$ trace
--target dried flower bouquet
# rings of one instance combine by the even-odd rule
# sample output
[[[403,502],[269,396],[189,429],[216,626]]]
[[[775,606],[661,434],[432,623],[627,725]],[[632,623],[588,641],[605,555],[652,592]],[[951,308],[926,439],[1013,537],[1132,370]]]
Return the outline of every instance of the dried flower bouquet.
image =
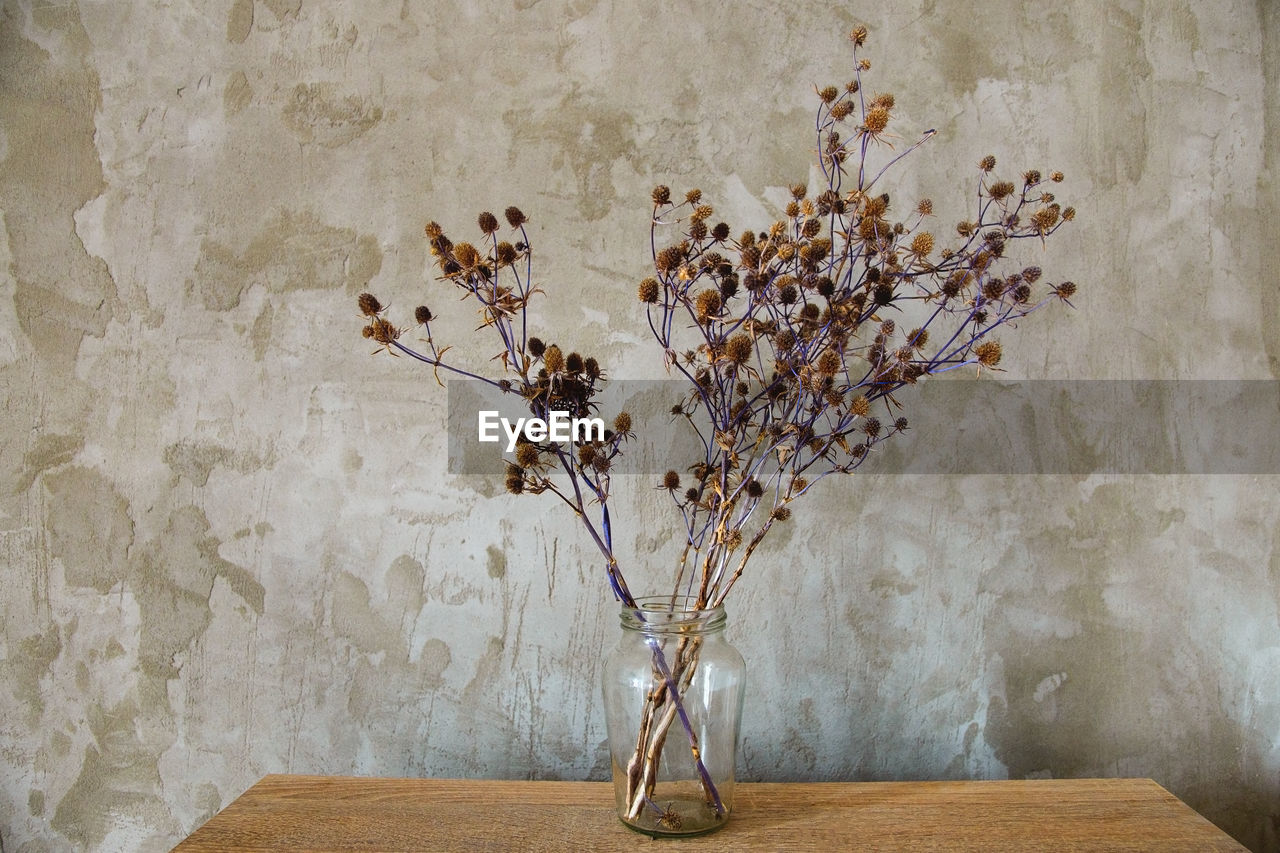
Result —
[[[761,231],[732,232],[695,188],[677,199],[665,185],[653,189],[650,227],[653,274],[639,282],[638,294],[667,370],[687,380],[686,392],[669,410],[698,435],[702,453],[661,478],[686,532],[668,594],[699,611],[721,606],[770,529],[789,520],[794,502],[826,477],[857,470],[880,443],[908,428],[897,393],[926,377],[959,368],[994,369],[1002,357],[997,333],[1050,302],[1070,300],[1074,283],[1044,284],[1039,266],[1013,264],[1008,251],[1016,240],[1042,241],[1075,216],[1048,191],[1063,175],[1026,170],[1017,181],[996,178],[994,157],[982,158],[973,183],[971,217],[956,224],[948,240],[934,235],[932,201],[921,198],[897,217],[883,183],[893,168],[935,134],[930,129],[907,145],[890,133],[896,98],[867,92],[863,79],[871,63],[857,54],[868,34],[862,27],[851,32],[856,69],[849,83],[819,89],[815,126],[821,186],[794,185],[782,216]],[[383,350],[429,364],[437,372],[482,381],[504,393],[518,395],[537,418],[561,411],[580,418],[593,414],[606,375],[599,362],[532,334],[527,308],[542,289],[534,284],[526,216],[514,206],[505,211],[509,239],[492,213],[479,215],[480,241],[453,243],[434,221],[425,228],[440,275],[476,304],[484,327],[497,337],[497,377],[455,363],[432,335],[433,313],[424,305],[414,313],[423,335],[422,345],[407,347],[376,297],[362,293],[358,303],[368,322],[362,332]],[[576,515],[603,556],[604,572],[615,595],[627,608],[638,606],[615,556],[609,506],[612,467],[632,434],[632,415],[619,411],[605,436],[571,445],[520,438],[507,467],[506,486],[511,493],[551,493]],[[726,809],[699,755],[698,739],[683,709],[683,697],[698,663],[699,643],[685,638],[674,649],[653,645],[654,689],[649,691],[633,756],[626,766],[628,817],[674,820],[653,798],[662,748],[677,723],[698,768],[706,805],[720,818]]]

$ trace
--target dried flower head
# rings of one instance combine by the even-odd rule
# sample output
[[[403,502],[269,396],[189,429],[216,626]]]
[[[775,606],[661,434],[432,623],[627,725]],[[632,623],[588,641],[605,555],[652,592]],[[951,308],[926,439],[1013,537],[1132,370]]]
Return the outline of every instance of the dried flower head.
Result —
[[[743,333],[739,333],[730,338],[725,347],[726,355],[731,362],[740,365],[745,364],[751,357],[754,352],[754,343],[750,335]]]
[[[647,278],[640,282],[640,287],[637,293],[641,302],[647,302],[651,305],[658,301],[658,295],[663,290],[659,288],[658,279],[652,278]]]
[[[721,296],[718,290],[707,289],[699,293],[695,302],[695,314],[699,322],[706,323],[714,319],[721,309]]]
[[[989,367],[995,367],[999,362],[1002,355],[1002,349],[1001,344],[997,341],[992,340],[981,343],[974,348],[974,353],[979,363],[984,366]]]
[[[421,325],[427,325],[434,317],[434,316],[428,307],[424,305],[416,306],[415,313],[415,320]]]
[[[519,228],[528,221],[524,213],[518,208],[514,206],[510,206],[505,209],[504,216],[511,228],[515,229]]]
[[[485,211],[478,215],[478,225],[483,234],[490,235],[498,231],[499,225],[498,220],[491,212]]]
[[[866,130],[870,135],[875,136],[883,132],[887,127],[890,117],[890,113],[889,109],[883,106],[873,106],[868,110],[864,120],[864,126]]]
[[[1040,208],[1033,213],[1031,217],[1032,223],[1041,235],[1046,233],[1056,225],[1059,220],[1060,212],[1056,205],[1049,206]]]
[[[473,269],[479,265],[481,258],[479,251],[471,244],[466,242],[456,244],[453,248],[454,260],[460,265],[463,270],[469,270]]]
[[[381,304],[377,298],[370,293],[365,292],[360,294],[358,298],[358,303],[361,313],[368,317],[373,317],[379,314],[383,309]]]
[[[669,470],[663,475],[662,488],[670,491],[674,491],[680,488],[680,476],[675,470]]]
[[[372,322],[368,325],[372,332],[369,336],[379,343],[389,345],[400,337],[401,331],[391,323],[380,316],[372,318]]]
[[[1012,182],[1006,181],[998,181],[989,186],[988,193],[992,199],[1002,200],[1010,196],[1015,192],[1015,188]]]
[[[564,371],[565,365],[564,355],[558,346],[553,344],[547,347],[543,355],[543,362],[546,368],[552,375]]]
[[[516,452],[516,461],[519,466],[526,469],[536,467],[539,463],[540,452],[538,447],[534,444],[525,442],[517,443]]]

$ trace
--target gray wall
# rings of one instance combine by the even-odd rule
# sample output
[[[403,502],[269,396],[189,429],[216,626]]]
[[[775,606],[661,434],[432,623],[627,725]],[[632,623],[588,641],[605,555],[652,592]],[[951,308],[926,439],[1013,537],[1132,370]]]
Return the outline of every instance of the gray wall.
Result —
[[[368,286],[406,313],[428,293],[438,312],[452,312],[460,356],[483,364],[492,346],[468,335],[472,317],[432,282],[421,227],[431,217],[464,234],[479,210],[518,204],[531,216],[546,299],[536,319],[625,378],[662,375],[633,296],[647,263],[648,189],[701,187],[736,229],[771,222],[787,185],[807,178],[814,85],[848,79],[847,30],[867,23],[874,89],[895,93],[897,132],[940,131],[893,186],[958,212],[978,158],[994,152],[1009,175],[1031,166],[1068,173],[1059,197],[1080,209],[1069,234],[1030,254],[1053,278],[1079,281],[1078,310],[1037,317],[1004,339],[1008,378],[1276,379],[1279,359],[1275,169],[1280,9],[1268,1],[987,2],[650,4],[583,0],[427,3],[221,0],[201,3],[106,2],[6,2],[0,26],[0,376],[5,400],[0,446],[0,832],[5,850],[164,850],[268,772],[601,779],[606,772],[596,658],[616,634],[613,606],[588,542],[550,499],[507,497],[495,479],[445,473],[444,393],[404,359],[370,358],[352,296]],[[741,770],[749,780],[1152,776],[1254,849],[1280,849],[1280,480],[1274,475],[895,476],[865,472],[824,489],[764,551],[730,601],[733,636],[752,666]],[[677,527],[646,481],[618,490],[618,544],[634,587],[662,588]]]

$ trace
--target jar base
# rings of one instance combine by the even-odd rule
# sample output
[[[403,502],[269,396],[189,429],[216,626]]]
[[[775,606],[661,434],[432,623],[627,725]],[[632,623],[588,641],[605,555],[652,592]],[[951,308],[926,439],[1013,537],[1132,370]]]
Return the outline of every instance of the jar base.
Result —
[[[729,820],[729,814],[718,815],[703,800],[678,799],[669,801],[661,800],[658,804],[661,812],[647,807],[635,821],[620,817],[620,821],[629,829],[654,838],[663,837],[690,837],[712,833],[723,827]]]

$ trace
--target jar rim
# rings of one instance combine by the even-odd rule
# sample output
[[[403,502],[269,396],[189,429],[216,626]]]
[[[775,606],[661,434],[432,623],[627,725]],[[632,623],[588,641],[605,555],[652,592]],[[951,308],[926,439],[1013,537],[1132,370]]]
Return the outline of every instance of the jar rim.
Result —
[[[723,604],[697,609],[697,597],[684,595],[654,595],[634,598],[634,606],[622,605],[620,613],[621,624],[625,628],[643,631],[707,631],[722,628],[727,618]]]

